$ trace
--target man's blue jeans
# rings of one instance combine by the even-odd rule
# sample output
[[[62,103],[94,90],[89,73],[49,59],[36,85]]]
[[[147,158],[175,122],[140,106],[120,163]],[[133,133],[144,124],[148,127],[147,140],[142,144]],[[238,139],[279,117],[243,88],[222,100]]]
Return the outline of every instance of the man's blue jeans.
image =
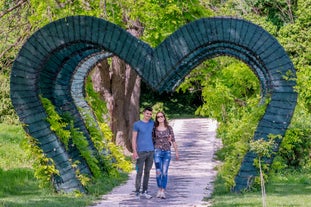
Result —
[[[157,184],[158,188],[161,188],[166,189],[168,178],[168,170],[171,158],[171,151],[167,151],[159,149],[155,149],[154,156],[154,161],[156,169],[156,176]]]

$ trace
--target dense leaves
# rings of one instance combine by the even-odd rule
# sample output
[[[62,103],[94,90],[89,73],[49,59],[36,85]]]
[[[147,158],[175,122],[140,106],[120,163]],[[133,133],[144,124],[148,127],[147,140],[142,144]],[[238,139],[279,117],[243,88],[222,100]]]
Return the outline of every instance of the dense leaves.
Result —
[[[124,24],[125,20],[130,20],[134,24],[134,20],[139,20],[143,24],[144,32],[142,39],[147,42],[152,46],[156,46],[160,43],[169,35],[181,26],[188,22],[204,17],[213,15],[210,10],[203,7],[198,0],[187,1],[173,0],[166,1],[158,0],[133,0],[111,1],[108,0],[106,6],[106,17],[116,23],[125,26]]]

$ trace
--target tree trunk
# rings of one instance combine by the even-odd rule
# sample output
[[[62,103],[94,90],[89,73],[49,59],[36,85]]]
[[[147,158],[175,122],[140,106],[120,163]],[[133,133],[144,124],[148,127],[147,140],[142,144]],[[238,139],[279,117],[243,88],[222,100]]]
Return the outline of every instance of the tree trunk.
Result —
[[[110,65],[108,60],[103,61],[97,65],[92,75],[92,79],[95,90],[99,92],[107,104],[110,127],[114,135],[113,141],[124,149],[124,154],[129,155],[132,150],[131,144],[132,126],[135,121],[139,119],[139,104],[140,94],[141,78],[137,75],[136,71],[132,70],[129,65],[125,64],[125,62],[114,55]],[[136,37],[142,36],[142,29],[141,24],[137,21],[131,23],[131,28],[126,30]],[[127,20],[128,24],[129,20]]]

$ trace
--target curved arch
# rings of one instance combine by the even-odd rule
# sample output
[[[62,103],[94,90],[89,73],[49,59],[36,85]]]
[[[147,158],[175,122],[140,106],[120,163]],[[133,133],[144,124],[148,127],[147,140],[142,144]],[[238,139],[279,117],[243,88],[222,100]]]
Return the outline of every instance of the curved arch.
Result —
[[[79,160],[81,164],[78,167],[81,172],[92,175],[87,164],[80,155],[78,150],[73,147],[67,150],[60,142],[57,136],[50,130],[49,125],[45,120],[47,116],[38,95],[51,99],[59,113],[70,112],[75,119],[75,126],[81,130],[88,141],[94,156],[98,153],[94,147],[84,124],[83,117],[78,108],[88,108],[83,96],[84,81],[88,73],[93,67],[95,63],[112,55],[116,55],[133,67],[146,83],[160,92],[174,90],[191,70],[204,61],[211,58],[222,55],[232,56],[248,64],[260,81],[262,98],[270,96],[271,100],[255,132],[254,139],[267,139],[269,134],[279,134],[283,136],[290,122],[296,103],[297,95],[293,90],[296,81],[283,79],[290,73],[295,79],[295,70],[292,63],[283,48],[274,37],[260,27],[245,20],[225,17],[204,18],[190,23],[180,28],[164,41],[157,48],[152,48],[147,44],[137,39],[116,25],[99,18],[84,16],[72,16],[52,22],[39,30],[31,36],[21,49],[13,65],[11,76],[11,99],[17,113],[27,132],[39,141],[40,146],[46,155],[54,160],[63,182],[57,184],[58,190],[71,191],[76,189],[83,190],[81,184],[75,177],[74,170],[71,166],[70,160]],[[253,164],[255,156],[251,153],[247,153],[235,181],[236,181],[235,192],[248,187],[248,179],[258,174]],[[281,138],[275,150],[277,152]],[[272,162],[273,156],[267,161]]]
[[[283,48],[274,37],[262,28],[245,20],[222,17],[214,17],[216,18],[201,19],[186,25],[178,30],[155,49],[155,58],[158,58],[156,66],[156,70],[165,74],[160,82],[158,90],[174,90],[191,70],[203,61],[221,55],[225,55],[232,56],[248,64],[260,81],[262,99],[269,96],[272,99],[267,107],[264,115],[258,124],[257,128],[254,135],[254,139],[268,139],[268,134],[280,135],[283,137],[292,117],[296,103],[297,95],[294,90],[295,81],[292,79],[296,78],[294,66]],[[248,152],[245,156],[241,167],[238,174],[235,179],[235,184],[234,191],[240,191],[248,187],[250,179],[257,175],[257,171],[253,164],[255,157],[254,153]],[[274,151],[278,150],[281,139],[278,139]],[[268,163],[272,162],[274,155],[264,161]],[[283,78],[290,74],[290,79]]]

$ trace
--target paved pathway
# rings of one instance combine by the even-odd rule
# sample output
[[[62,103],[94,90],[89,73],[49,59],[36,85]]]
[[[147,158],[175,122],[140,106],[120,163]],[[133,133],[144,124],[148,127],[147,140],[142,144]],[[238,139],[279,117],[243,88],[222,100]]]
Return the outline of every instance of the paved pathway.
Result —
[[[135,171],[130,174],[130,179],[124,184],[115,188],[108,194],[103,196],[101,201],[96,202],[92,207],[124,207],[128,206],[145,207],[152,207],[156,206],[161,207],[167,206],[178,207],[189,207],[210,206],[210,203],[201,200],[205,197],[209,197],[213,190],[213,182],[216,175],[215,167],[217,163],[213,158],[215,152],[221,145],[220,139],[216,139],[216,122],[210,119],[180,119],[172,120],[170,123],[174,130],[176,141],[179,147],[179,161],[175,161],[175,155],[173,149],[172,159],[169,170],[169,178],[167,188],[166,199],[156,198],[157,189],[155,175],[155,167],[151,171],[151,175],[149,185],[149,191],[153,198],[149,200],[142,197],[140,200],[135,199],[134,191]]]

